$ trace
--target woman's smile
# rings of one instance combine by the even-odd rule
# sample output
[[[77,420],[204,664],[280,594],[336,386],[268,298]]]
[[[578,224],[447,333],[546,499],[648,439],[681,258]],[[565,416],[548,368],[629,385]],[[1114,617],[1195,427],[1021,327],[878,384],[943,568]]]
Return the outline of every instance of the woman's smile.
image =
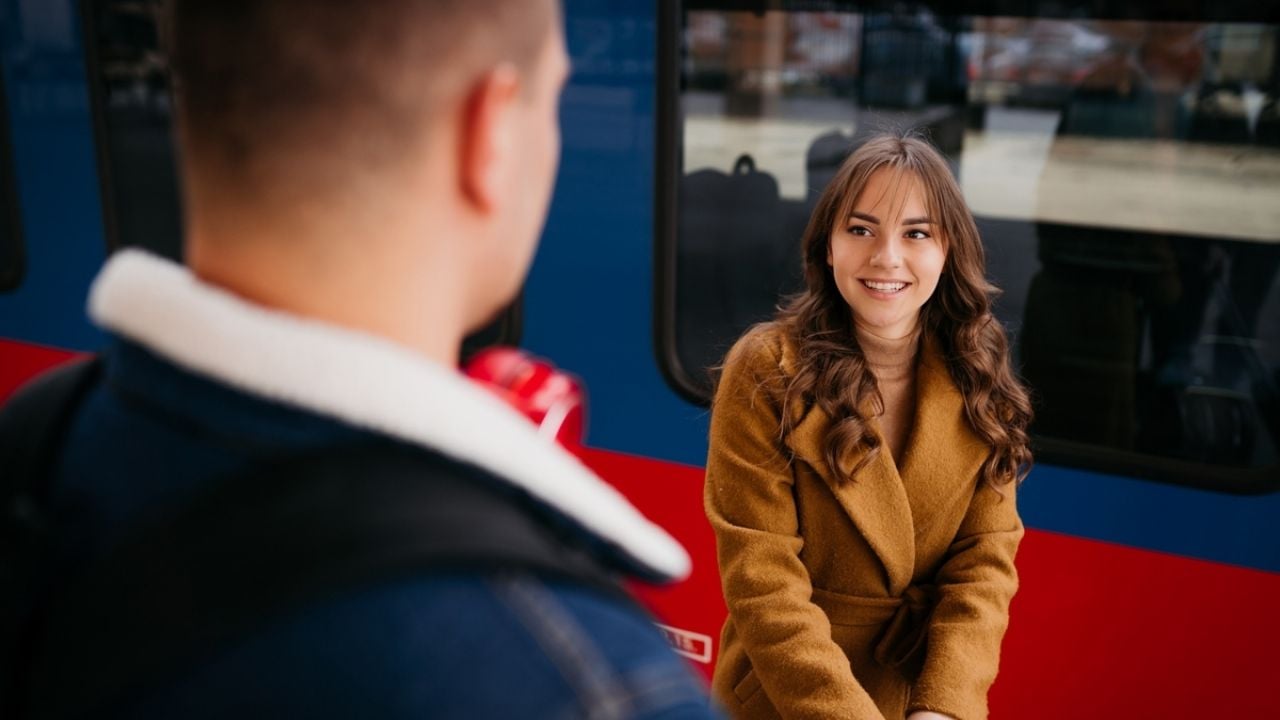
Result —
[[[871,296],[880,299],[893,299],[901,296],[903,292],[911,283],[904,281],[887,281],[881,280],[861,279],[860,282],[867,290]]]

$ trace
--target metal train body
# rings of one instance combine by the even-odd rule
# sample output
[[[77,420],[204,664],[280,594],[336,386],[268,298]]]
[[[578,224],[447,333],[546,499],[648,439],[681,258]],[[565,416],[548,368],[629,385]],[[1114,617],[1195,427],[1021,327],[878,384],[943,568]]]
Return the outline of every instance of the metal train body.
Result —
[[[991,701],[994,718],[1275,717],[1280,696],[1280,493],[1230,493],[1150,480],[1138,473],[1110,472],[1042,459],[1021,488],[1019,502],[1028,532],[1018,559],[1022,580]],[[583,378],[590,395],[590,422],[584,459],[685,544],[694,558],[694,576],[671,589],[636,588],[695,667],[710,673],[724,615],[711,533],[703,515],[701,487],[709,411],[676,389],[662,365],[660,218],[660,126],[664,113],[660,27],[671,18],[652,0],[567,0],[565,26],[575,72],[561,104],[564,149],[559,178],[543,241],[523,294],[521,345]],[[95,124],[79,6],[72,0],[4,0],[0,21],[12,173],[6,185],[16,202],[23,258],[20,280],[0,294],[0,398],[41,369],[100,346],[104,338],[84,317],[86,289],[109,251],[100,171],[101,131]]]

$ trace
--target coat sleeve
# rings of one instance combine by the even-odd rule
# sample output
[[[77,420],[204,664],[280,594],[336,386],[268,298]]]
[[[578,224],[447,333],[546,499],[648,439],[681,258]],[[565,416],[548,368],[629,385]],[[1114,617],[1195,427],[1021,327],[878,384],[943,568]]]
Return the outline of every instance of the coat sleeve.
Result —
[[[1019,584],[1014,560],[1024,529],[1016,509],[1015,484],[1003,485],[998,493],[984,482],[979,482],[960,528],[937,575],[939,598],[929,624],[927,653],[920,678],[913,687],[909,711],[930,710],[962,720],[983,720],[988,717],[987,694],[996,676],[1002,640],[1008,624],[1010,602]]]
[[[783,718],[850,718],[884,720],[872,699],[855,678],[845,653],[832,641],[830,624],[824,612],[811,601],[812,583],[798,555],[804,543],[799,534],[791,468],[779,438],[780,373],[777,356],[765,340],[749,335],[735,347],[725,365],[713,407],[705,490],[705,509],[715,533],[723,588],[729,613],[764,692]]]

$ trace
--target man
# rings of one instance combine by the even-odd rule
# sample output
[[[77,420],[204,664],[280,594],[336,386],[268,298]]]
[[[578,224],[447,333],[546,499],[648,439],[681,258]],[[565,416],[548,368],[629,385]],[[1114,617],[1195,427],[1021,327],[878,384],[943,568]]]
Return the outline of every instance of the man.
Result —
[[[370,447],[411,467],[441,468],[421,475],[423,486],[448,481],[441,517],[466,535],[476,523],[497,533],[521,532],[588,569],[553,572],[461,562],[324,588],[238,625],[246,630],[190,646],[86,711],[88,716],[169,717],[705,717],[709,712],[701,689],[645,616],[610,585],[615,572],[670,579],[688,572],[685,551],[559,447],[541,441],[526,420],[455,372],[463,336],[482,326],[514,297],[527,271],[547,208],[558,156],[557,100],[568,71],[556,0],[373,0],[357,3],[304,0],[175,0],[172,20],[185,209],[187,269],[131,250],[111,258],[92,290],[91,313],[114,340],[102,356],[102,378],[85,396],[66,434],[52,482],[51,502],[73,542],[67,567],[88,569],[142,528],[179,515],[218,484],[248,477],[269,485],[278,460],[341,447]],[[74,663],[46,647],[34,712],[87,691],[57,683]],[[194,637],[223,621],[253,588],[218,587],[228,600],[204,617],[190,617]],[[110,658],[130,652],[128,637],[116,648],[99,649],[84,678],[114,670]],[[273,539],[306,547],[286,524]],[[466,497],[465,523],[448,513]],[[110,634],[110,616],[89,629]],[[170,604],[156,606],[156,613],[182,613]],[[126,565],[107,575],[147,571]]]

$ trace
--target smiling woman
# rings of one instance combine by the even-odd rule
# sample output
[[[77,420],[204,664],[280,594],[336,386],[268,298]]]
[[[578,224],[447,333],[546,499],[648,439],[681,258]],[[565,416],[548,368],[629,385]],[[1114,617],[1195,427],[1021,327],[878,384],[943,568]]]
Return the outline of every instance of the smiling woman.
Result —
[[[925,140],[883,135],[868,140],[842,164],[818,201],[803,239],[805,289],[771,321],[753,329],[729,352],[713,406],[705,492],[706,511],[716,533],[723,588],[729,612],[714,680],[715,693],[735,717],[842,716],[877,718],[982,718],[1018,578],[1012,561],[1023,532],[1013,494],[1030,463],[1027,430],[1031,414],[1027,394],[1011,372],[1004,330],[989,312],[994,288],[984,280],[984,257],[976,228],[946,161]]]
[[[834,271],[835,282],[843,298],[853,311],[854,320],[862,332],[885,339],[900,339],[915,332],[919,311],[936,289],[946,256],[946,249],[926,209],[923,192],[918,177],[882,167],[872,174],[856,201],[847,226],[836,225],[832,231],[827,261]]]

